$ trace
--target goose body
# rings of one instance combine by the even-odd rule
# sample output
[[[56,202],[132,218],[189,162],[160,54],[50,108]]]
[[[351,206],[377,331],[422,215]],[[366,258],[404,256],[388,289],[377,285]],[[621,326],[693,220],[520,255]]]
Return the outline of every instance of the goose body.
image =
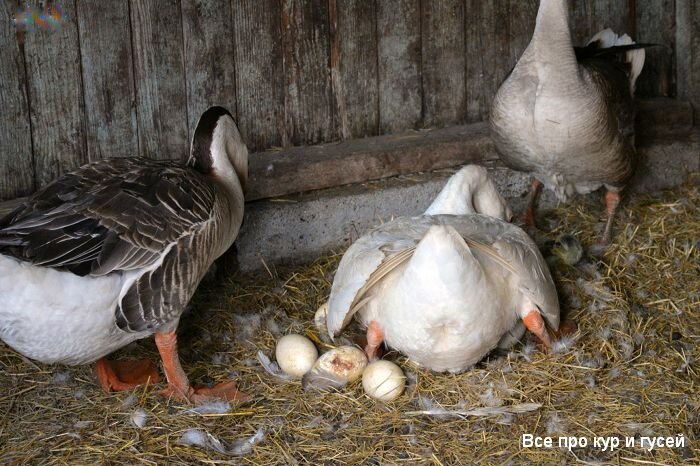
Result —
[[[247,175],[247,150],[229,113],[221,107],[212,107],[200,118],[193,141],[191,156],[187,164],[138,158],[110,159],[91,163],[61,177],[29,198],[24,204],[0,220],[0,339],[25,356],[45,363],[84,364],[93,362],[133,341],[155,334],[157,343],[167,335],[175,349],[175,333],[181,313],[214,260],[231,246],[242,223],[244,205],[243,188]],[[173,382],[165,354],[177,361],[177,355],[159,344],[169,382]]]
[[[496,149],[504,163],[513,169],[531,173],[563,202],[576,193],[588,193],[603,186],[614,195],[625,187],[633,173],[636,160],[634,144],[634,115],[633,94],[636,80],[643,66],[645,54],[625,35],[620,37],[609,29],[598,32],[585,48],[575,48],[572,44],[568,20],[567,0],[541,0],[533,38],[514,68],[495,95],[490,116],[490,124]]]
[[[0,309],[0,338],[13,349],[30,358],[45,363],[58,363],[74,365],[91,363],[136,340],[148,336],[153,332],[124,332],[115,323],[114,315],[118,304],[120,293],[124,286],[122,278],[115,274],[104,277],[80,277],[69,272],[34,266],[7,256],[0,256],[0,295],[6,297]]]
[[[462,371],[477,362],[498,345],[508,346],[520,338],[525,330],[521,320],[533,310],[542,315],[551,329],[556,330],[559,324],[558,299],[549,271],[534,243],[520,228],[505,221],[511,215],[482,167],[468,166],[452,178],[425,215],[416,217],[395,219],[369,232],[353,244],[343,256],[333,283],[329,303],[327,326],[330,336],[337,336],[355,314],[368,329],[368,343],[373,339],[372,332],[379,333],[389,347],[397,349],[419,364],[437,371]],[[500,206],[495,210],[487,208],[495,217],[479,213],[475,205]],[[478,179],[482,185],[455,182],[467,173],[472,181]],[[446,200],[463,198],[462,208]]]

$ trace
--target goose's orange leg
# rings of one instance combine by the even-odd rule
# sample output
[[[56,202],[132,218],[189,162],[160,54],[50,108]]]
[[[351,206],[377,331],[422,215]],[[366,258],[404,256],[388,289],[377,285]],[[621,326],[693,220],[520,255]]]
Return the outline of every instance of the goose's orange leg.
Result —
[[[525,209],[521,215],[521,220],[526,226],[531,227],[535,227],[535,214],[537,201],[539,197],[543,185],[538,179],[533,179],[530,190],[527,197],[526,205]]]
[[[180,363],[177,348],[177,334],[173,331],[166,333],[155,333],[155,341],[163,362],[163,367],[168,383],[168,387],[161,391],[161,395],[182,401],[196,404],[214,399],[221,399],[230,401],[241,402],[249,400],[249,396],[238,390],[236,383],[232,381],[222,383],[210,388],[203,387],[195,388],[191,385]]]
[[[379,323],[375,321],[371,321],[368,326],[367,331],[367,344],[365,348],[366,353],[370,362],[378,359],[381,355],[381,348],[384,338],[384,333]]]
[[[612,230],[613,220],[621,199],[619,192],[607,191],[605,195],[605,199],[607,214],[607,219],[605,228],[603,236],[601,243],[605,246],[610,244],[612,236]]]
[[[160,377],[154,364],[150,360],[130,361],[110,361],[105,358],[101,358],[96,363],[96,374],[99,384],[105,392],[129,390],[141,385],[148,383],[159,383]]]
[[[539,311],[537,310],[532,310],[522,318],[527,329],[531,332],[549,349],[552,345],[552,339]]]

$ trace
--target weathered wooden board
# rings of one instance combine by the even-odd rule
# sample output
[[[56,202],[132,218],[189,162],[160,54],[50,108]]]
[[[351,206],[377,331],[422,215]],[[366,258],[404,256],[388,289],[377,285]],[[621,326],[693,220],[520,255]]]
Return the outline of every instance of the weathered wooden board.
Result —
[[[570,16],[571,20],[572,38],[575,45],[585,45],[594,34],[608,27],[619,34],[628,33],[634,38],[635,32],[635,25],[634,16],[631,8],[636,0],[577,0],[574,4]]]
[[[478,0],[466,0],[466,103],[467,122],[475,122],[487,119],[493,97],[513,65],[510,54],[511,30],[509,17],[510,0],[494,0],[486,2]]]
[[[64,22],[59,29],[38,29],[28,32],[25,36],[25,55],[28,86],[31,104],[30,109],[33,139],[35,180],[37,189],[44,186],[60,175],[87,162],[87,154],[85,144],[85,120],[83,91],[81,86],[75,84],[81,82],[81,69],[77,19],[74,2],[62,4]]]
[[[264,152],[251,159],[249,185],[246,195],[246,200],[251,200],[360,182],[397,175],[449,167],[482,160],[487,153],[495,159],[487,123],[479,123],[470,125],[419,131],[406,134],[387,135],[308,147],[294,147],[281,152]]]
[[[254,154],[250,162],[250,179],[245,200],[250,201],[399,175],[457,166],[469,163],[489,164],[498,158],[490,140],[487,122],[466,125],[350,140],[343,142],[307,147],[297,147]],[[643,147],[657,138],[666,138],[675,141],[697,141],[697,135],[693,128],[693,110],[689,104],[666,98],[637,100],[638,111],[637,118],[638,146]],[[0,203],[0,215],[18,204],[11,203]]]
[[[281,33],[281,6],[278,0],[238,0],[233,3],[233,14],[237,93],[238,122],[241,133],[250,150],[255,151],[282,145],[285,131],[284,122],[284,68],[282,58]]]
[[[456,166],[468,163],[484,163],[497,157],[490,138],[487,122],[476,123],[445,128],[349,140],[345,142],[307,147],[295,147],[280,151],[270,151],[256,154],[251,158],[250,175],[246,199],[253,200],[383,178],[396,175]],[[655,138],[685,139],[691,133],[693,120],[692,109],[689,104],[670,99],[656,98],[637,102],[637,119],[638,145],[643,145]]]
[[[690,70],[692,54],[691,47],[692,26],[691,13],[692,8],[691,3],[692,0],[676,0],[675,5],[675,13],[674,58],[675,67],[673,71],[676,84],[676,98],[688,100],[688,89],[690,77]]]
[[[466,56],[464,6],[463,0],[443,0],[434,2],[426,1],[421,2],[422,26],[422,74],[424,125],[429,126],[442,126],[459,123],[465,120],[466,101],[465,76],[465,60]]]
[[[189,147],[185,75],[183,59],[183,42],[179,0],[130,0],[130,11],[133,53],[139,145],[141,155],[152,158],[181,160],[187,156]]]
[[[641,96],[668,96],[676,94],[674,78],[675,19],[675,0],[636,0],[636,34],[634,38],[636,41],[662,44],[662,46],[646,49],[646,58],[643,71],[637,82],[637,94]]]
[[[33,158],[29,109],[25,84],[26,80],[22,46],[19,42],[13,22],[15,11],[14,2],[0,2],[0,168],[0,199],[6,199],[30,193],[34,189],[33,168],[32,158]]]
[[[687,93],[690,100],[694,107],[696,125],[700,124],[700,2],[695,0],[691,0],[690,4],[688,9],[690,13],[690,48],[685,52],[689,54],[689,73]]]
[[[528,45],[532,37],[534,31],[539,3],[539,0],[510,0],[509,7],[509,13],[510,41],[509,45],[510,59],[510,63],[514,66]]]
[[[375,0],[329,0],[330,40],[330,68],[336,119],[340,138],[361,137],[378,134],[379,108],[378,102],[377,59],[377,29]]]
[[[235,80],[234,51],[231,2],[222,0],[182,0],[182,8],[185,70],[187,82],[187,104],[189,124],[189,134],[192,135],[199,117],[209,106],[218,105],[225,107],[235,116],[237,115]]]
[[[128,1],[98,2],[77,0],[77,10],[85,106],[87,151],[89,160],[117,157],[133,156],[139,153],[138,146],[132,54]]]
[[[416,128],[420,125],[422,108],[421,77],[421,24],[419,0],[378,0],[377,7],[378,54],[380,133],[391,133],[412,128]]]
[[[285,142],[297,145],[308,144],[331,140],[336,135],[334,114],[332,108],[332,97],[329,67],[329,21],[327,0],[282,0],[282,35],[285,72],[285,105],[286,123],[288,138]]]

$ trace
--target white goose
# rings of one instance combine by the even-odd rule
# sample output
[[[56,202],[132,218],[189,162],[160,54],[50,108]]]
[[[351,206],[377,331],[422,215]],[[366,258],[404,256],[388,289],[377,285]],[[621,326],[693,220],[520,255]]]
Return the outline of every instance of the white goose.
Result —
[[[22,206],[0,220],[0,339],[29,358],[46,363],[85,364],[97,361],[97,379],[104,390],[126,390],[149,380],[158,382],[158,372],[150,362],[111,362],[105,356],[131,342],[154,334],[169,386],[162,393],[184,401],[197,402],[207,398],[246,399],[233,381],[210,388],[192,388],[179,362],[175,333],[181,313],[213,261],[231,246],[241,226],[244,208],[243,187],[247,179],[248,151],[229,112],[220,107],[212,107],[201,116],[194,135],[188,164],[137,158],[117,158],[91,163],[61,177],[29,198]]]
[[[535,203],[543,183],[563,201],[576,192],[588,193],[603,186],[607,188],[606,201],[608,217],[602,243],[610,243],[613,218],[620,200],[620,192],[632,176],[636,160],[634,144],[634,109],[632,95],[645,59],[644,44],[634,44],[628,35],[619,36],[607,28],[596,34],[585,48],[573,48],[569,26],[567,0],[541,0],[532,40],[520,59],[495,96],[490,116],[493,139],[503,163],[514,169],[531,173],[535,176],[523,220],[533,226]]]
[[[371,231],[356,241],[343,256],[332,286],[326,324],[331,337],[336,337],[356,313],[367,328],[367,354],[374,359],[382,341],[405,354],[417,363],[436,371],[462,371],[477,362],[498,345],[510,346],[521,337],[525,328],[521,322],[548,346],[552,343],[547,327],[556,331],[559,326],[559,306],[556,291],[547,266],[532,240],[518,227],[507,222],[511,214],[483,167],[467,166],[452,177],[424,215],[411,218],[398,218]]]

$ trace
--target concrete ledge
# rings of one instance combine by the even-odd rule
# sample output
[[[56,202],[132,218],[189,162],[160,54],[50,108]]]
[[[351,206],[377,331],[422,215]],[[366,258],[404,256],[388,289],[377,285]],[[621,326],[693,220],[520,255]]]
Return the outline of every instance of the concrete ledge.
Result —
[[[261,183],[259,195],[279,191],[283,193],[294,185],[304,189],[327,185],[335,186],[352,180],[365,181],[377,175],[382,179],[246,203],[245,221],[238,240],[238,264],[243,271],[263,269],[263,260],[266,264],[310,261],[322,253],[344,248],[370,227],[395,216],[416,215],[425,209],[455,169],[444,169],[430,172],[382,178],[398,167],[400,173],[411,173],[442,167],[454,167],[469,163],[485,165],[515,212],[519,212],[530,181],[529,176],[506,169],[500,162],[494,150],[484,124],[472,125],[393,136],[384,136],[339,144],[290,149],[274,160],[286,166],[283,171],[275,164],[271,170],[275,174],[264,182],[260,178],[265,159],[256,154],[251,157],[251,187]],[[641,104],[642,121],[656,122],[660,125],[638,133],[638,153],[640,160],[630,191],[647,192],[675,186],[683,182],[689,174],[700,171],[700,135],[697,127],[692,127],[692,111],[687,104],[669,99],[659,99]],[[0,216],[9,211],[23,199],[0,203]],[[552,193],[545,192],[540,200],[543,208],[554,205]],[[301,155],[317,153],[303,164],[296,163]],[[286,184],[282,183],[284,176],[289,177]],[[336,152],[330,151],[329,147],[336,147]]]
[[[237,241],[239,267],[245,271],[260,270],[265,264],[304,262],[312,260],[320,254],[335,250],[341,250],[370,228],[395,216],[416,215],[424,211],[454,170],[440,170],[435,172],[411,175],[293,195],[282,198],[247,203],[245,223]],[[657,141],[638,148],[640,160],[635,178],[629,189],[632,192],[650,192],[675,186],[686,180],[689,174],[700,171],[700,144],[695,136]],[[491,175],[515,212],[521,211],[530,181],[528,176],[505,168],[495,156],[487,156],[478,163],[488,167]],[[552,193],[544,191],[540,204],[541,208],[551,207],[556,203]]]

